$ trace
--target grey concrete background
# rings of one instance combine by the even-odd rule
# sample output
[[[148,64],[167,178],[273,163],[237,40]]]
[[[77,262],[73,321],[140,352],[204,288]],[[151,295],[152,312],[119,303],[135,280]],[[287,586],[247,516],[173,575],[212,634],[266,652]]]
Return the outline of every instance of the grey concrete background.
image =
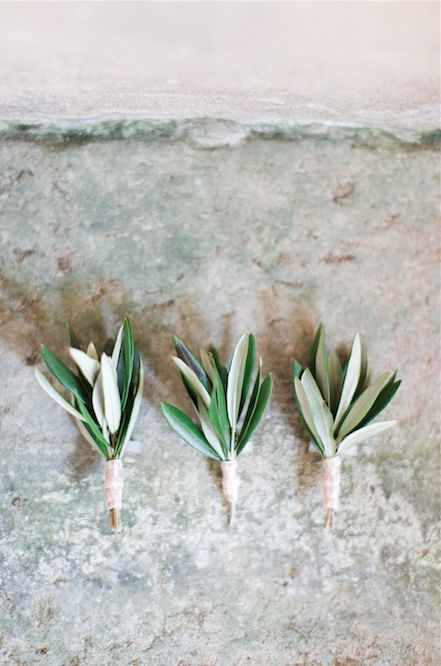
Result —
[[[271,21],[269,5],[198,7],[200,22],[192,32],[182,16],[194,16],[188,6],[131,5],[132,21],[118,4],[18,5],[0,5],[1,96],[0,143],[0,444],[2,461],[0,527],[0,664],[196,666],[286,666],[437,665],[440,661],[439,634],[439,284],[437,230],[439,207],[439,128],[433,112],[437,103],[437,8],[431,3],[363,3],[359,16],[347,2],[319,8],[333,23],[329,34],[322,28],[319,41],[332,46],[319,59],[311,58],[303,80],[297,58],[258,58],[253,30],[242,43],[239,26],[226,16],[260,16],[271,46],[315,54],[317,14],[303,4],[303,47],[283,27],[288,12],[299,15],[298,4],[278,5]],[[74,323],[84,342],[101,340],[116,329],[125,313],[131,316],[146,368],[145,397],[133,444],[127,454],[122,533],[111,535],[103,502],[101,459],[83,441],[67,415],[40,390],[32,375],[41,341],[66,357],[64,321]],[[293,406],[289,369],[294,355],[304,362],[317,322],[325,321],[330,345],[347,345],[358,329],[368,346],[374,374],[397,367],[404,383],[384,416],[398,419],[399,427],[365,445],[343,464],[342,507],[333,534],[322,529],[319,460],[310,453]],[[271,407],[240,463],[242,486],[236,526],[228,529],[217,469],[171,433],[158,410],[161,399],[185,406],[185,398],[171,361],[173,331],[195,346],[213,341],[227,358],[239,334],[255,330],[265,370],[274,372],[275,390]],[[156,43],[147,31],[146,54],[157,49],[160,77],[185,76],[191,59],[195,62],[193,87],[177,83],[179,104],[168,89],[159,95],[153,74],[141,86],[140,67],[129,75],[143,42],[142,15],[163,26],[180,22],[184,29]],[[285,89],[286,114],[267,103]],[[331,66],[323,75],[319,63],[355,63],[351,71]],[[270,81],[262,104],[257,100],[266,75]],[[206,40],[203,59],[195,45]],[[228,90],[219,107],[222,80]],[[105,41],[93,39],[101,25]],[[259,64],[274,63],[268,75]],[[139,106],[130,93],[140,89]]]

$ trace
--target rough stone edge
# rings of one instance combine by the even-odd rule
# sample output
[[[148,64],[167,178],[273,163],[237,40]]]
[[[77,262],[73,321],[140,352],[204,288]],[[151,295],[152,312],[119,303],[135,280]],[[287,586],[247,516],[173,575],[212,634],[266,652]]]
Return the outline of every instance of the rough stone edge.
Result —
[[[336,123],[331,121],[303,122],[242,122],[221,118],[159,119],[112,116],[65,120],[58,118],[35,121],[26,121],[0,117],[0,141],[21,141],[57,145],[76,145],[94,142],[128,140],[147,140],[185,141],[200,149],[212,149],[233,146],[255,139],[295,142],[301,140],[326,141],[333,143],[349,142],[356,146],[370,148],[380,147],[392,149],[397,148],[411,150],[438,150],[441,145],[441,131],[440,127],[424,128],[383,127]]]

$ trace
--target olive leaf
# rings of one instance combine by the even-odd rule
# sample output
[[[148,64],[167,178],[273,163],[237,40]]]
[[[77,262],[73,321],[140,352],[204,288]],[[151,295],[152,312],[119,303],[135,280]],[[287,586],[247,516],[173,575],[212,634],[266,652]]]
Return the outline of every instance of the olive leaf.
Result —
[[[179,370],[186,391],[191,400],[200,424],[200,429],[185,413],[166,403],[163,406],[164,415],[171,426],[185,441],[200,452],[215,459],[227,461],[239,455],[249,441],[265,411],[271,395],[272,385],[271,375],[262,380],[260,368],[254,380],[256,360],[255,337],[251,334],[242,336],[235,347],[229,369],[222,365],[217,350],[212,347],[208,350],[200,349],[198,359],[178,337],[174,338],[178,356],[171,358]]]
[[[293,379],[295,403],[306,429],[323,457],[331,457],[345,452],[349,447],[393,426],[396,422],[390,421],[368,425],[389,403],[398,389],[400,381],[395,379],[396,373],[385,372],[369,385],[369,364],[366,351],[362,346],[359,334],[355,336],[347,365],[344,369],[335,349],[327,353],[325,343],[323,326],[320,325],[314,338],[309,368],[304,369],[296,360],[293,365]]]
[[[108,460],[120,458],[132,434],[139,411],[142,395],[143,373],[142,363],[134,340],[130,323],[127,317],[119,330],[115,343],[110,338],[104,346],[104,351],[99,359],[95,345],[91,342],[88,346],[86,352],[81,349],[79,341],[72,329],[68,327],[70,345],[68,352],[75,364],[78,374],[74,373],[65,363],[46,347],[42,346],[41,351],[44,362],[54,378],[69,393],[69,400],[59,392],[37,368],[35,373],[37,380],[44,390],[59,404],[74,417],[79,430],[89,443],[93,443],[104,457]]]

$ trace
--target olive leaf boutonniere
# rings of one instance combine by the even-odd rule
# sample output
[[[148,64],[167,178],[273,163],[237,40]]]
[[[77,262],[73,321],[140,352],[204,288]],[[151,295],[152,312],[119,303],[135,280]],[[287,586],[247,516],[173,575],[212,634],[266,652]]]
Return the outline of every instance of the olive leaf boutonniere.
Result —
[[[346,364],[343,366],[335,349],[328,353],[325,343],[323,326],[319,325],[312,347],[310,367],[305,369],[295,360],[293,366],[293,378],[295,402],[304,424],[319,453],[323,458],[323,471],[322,482],[325,525],[333,526],[335,511],[339,508],[341,458],[352,446],[381,433],[395,425],[395,420],[370,423],[391,401],[401,382],[396,379],[396,372],[383,372],[373,383],[369,383],[369,369],[366,351],[362,346],[358,333],[354,339],[350,356]]]
[[[36,378],[44,390],[73,417],[82,435],[105,458],[104,481],[105,498],[113,528],[119,527],[123,485],[122,456],[133,431],[141,403],[143,384],[143,368],[140,356],[134,341],[130,323],[127,318],[119,330],[116,341],[108,340],[100,356],[94,344],[90,343],[86,352],[82,351],[78,339],[69,327],[70,342],[69,353],[76,366],[76,375],[56,355],[42,344],[41,351],[42,357],[48,369],[55,379],[69,393],[70,401],[65,398],[48,380],[38,368],[35,369]]]
[[[180,371],[183,382],[194,408],[200,427],[186,414],[177,408],[167,403],[162,404],[164,416],[175,432],[191,446],[208,457],[220,462],[222,471],[222,486],[224,495],[230,507],[230,523],[233,522],[238,495],[239,483],[237,468],[237,459],[249,441],[267,407],[272,391],[272,379],[271,374],[262,379],[262,365],[261,358],[256,372],[256,348],[254,335],[242,335],[235,348],[230,365],[228,369],[221,364],[218,353],[214,347],[207,351],[201,348],[198,358],[191,352],[179,338],[175,337],[176,356],[172,359]]]

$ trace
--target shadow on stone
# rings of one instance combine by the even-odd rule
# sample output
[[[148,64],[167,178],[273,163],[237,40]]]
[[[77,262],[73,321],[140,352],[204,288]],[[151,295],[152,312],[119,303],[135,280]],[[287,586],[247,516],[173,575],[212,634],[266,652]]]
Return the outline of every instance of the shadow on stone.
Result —
[[[319,472],[316,463],[318,456],[309,452],[309,439],[295,408],[292,381],[292,365],[295,358],[304,366],[308,364],[310,351],[315,332],[317,317],[311,303],[301,298],[294,303],[291,312],[285,317],[283,306],[275,288],[261,292],[261,300],[263,308],[263,317],[267,324],[268,332],[259,342],[258,347],[262,356],[265,368],[270,368],[274,375],[273,402],[277,406],[299,442],[296,459],[296,486],[300,491],[312,487],[315,483]]]

